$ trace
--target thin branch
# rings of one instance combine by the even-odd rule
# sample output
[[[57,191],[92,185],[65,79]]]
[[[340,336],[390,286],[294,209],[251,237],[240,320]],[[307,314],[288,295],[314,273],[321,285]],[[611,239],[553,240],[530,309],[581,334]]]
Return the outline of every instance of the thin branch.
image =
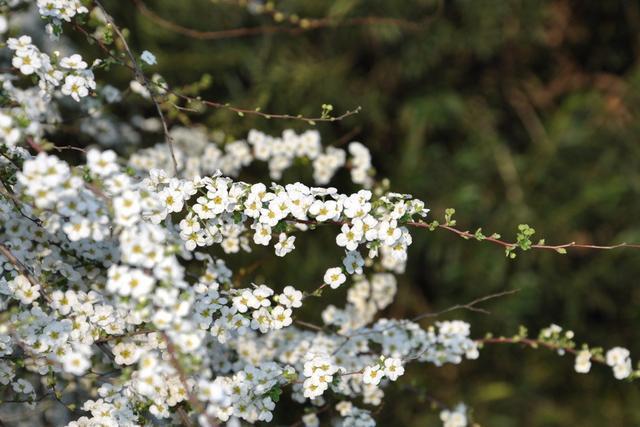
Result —
[[[410,31],[420,31],[426,29],[426,25],[438,14],[428,16],[421,22],[389,17],[369,16],[340,19],[329,18],[315,19],[298,19],[298,25],[294,27],[280,26],[266,26],[235,28],[223,30],[205,31],[197,30],[183,26],[162,17],[147,7],[142,0],[132,0],[141,14],[160,26],[170,31],[189,37],[201,40],[215,40],[264,35],[268,34],[283,33],[291,35],[296,35],[306,32],[319,29],[354,26],[393,26]]]
[[[55,145],[50,148],[58,152],[62,152],[66,150],[72,151],[76,151],[81,152],[86,154],[87,150],[80,147],[70,146],[72,145],[62,146],[55,146]]]
[[[425,318],[437,317],[443,314],[460,309],[464,309],[485,314],[490,314],[490,312],[484,309],[476,307],[480,303],[484,302],[504,296],[511,295],[519,291],[519,289],[516,289],[492,294],[481,297],[465,304],[459,304],[440,311],[431,313],[431,312],[418,315],[408,321],[412,322],[417,322]],[[357,337],[375,334],[383,332],[400,327],[408,320],[405,320],[400,323],[391,325],[380,329],[372,329],[354,333],[350,335],[336,334],[345,338],[345,340],[333,351],[333,355],[337,354],[350,340]],[[413,357],[413,359],[418,358],[421,354],[420,355]]]
[[[294,322],[295,323],[302,326],[315,331],[343,336],[340,333],[331,331],[325,327],[320,326],[307,322],[296,319]]]
[[[32,403],[39,402],[52,395],[54,393],[50,392],[46,393],[33,399],[24,399],[6,400],[0,399],[0,404],[11,403]]]
[[[254,115],[269,119],[298,120],[313,124],[317,122],[333,122],[340,121],[348,117],[359,113],[362,110],[360,106],[352,110],[348,110],[339,116],[329,116],[309,117],[301,115],[281,114],[269,113],[263,112],[258,109],[251,109],[235,107],[228,103],[224,103],[212,100],[205,100],[199,97],[193,97],[178,92],[174,89],[170,88],[166,83],[160,83],[147,80],[145,76],[144,83],[155,86],[165,92],[173,95],[178,98],[188,102],[196,102],[209,107],[228,110],[236,113],[241,116],[248,115]],[[129,69],[135,73],[138,73],[138,67],[134,61],[134,66],[128,64],[112,53],[110,49],[97,37],[91,34],[78,25],[73,26],[88,38],[96,42],[101,49],[119,64]],[[175,108],[182,111],[193,111],[194,109],[187,107],[180,107],[173,103],[169,103]],[[153,92],[147,87],[147,88],[153,98]],[[156,103],[157,108],[161,106]]]
[[[135,78],[143,84],[147,90],[152,101],[156,108],[159,117],[162,123],[166,142],[168,146],[173,164],[175,175],[178,176],[178,166],[173,147],[173,140],[170,134],[166,119],[149,81],[143,71],[138,64],[137,60],[130,48],[125,37],[110,15],[103,6],[99,0],[94,0],[94,2],[104,15],[107,21],[119,37],[135,71]]]
[[[506,337],[487,337],[489,338],[477,339],[475,343],[482,344],[518,344],[532,348],[536,348],[543,347],[553,351],[562,351],[576,355],[580,351],[572,347],[563,346],[535,339],[515,337],[510,338]],[[601,364],[606,364],[606,360],[602,356],[592,355],[591,360]]]
[[[473,312],[477,312],[485,314],[491,314],[488,310],[483,309],[475,306],[486,301],[517,293],[520,289],[515,289],[492,294],[482,297],[465,304],[458,304],[437,312],[428,313],[424,313],[415,317],[410,320],[416,322],[425,318],[437,317],[443,314],[453,311],[461,309],[465,309]]]
[[[585,249],[608,250],[623,248],[640,249],[640,244],[631,244],[626,242],[610,245],[601,245],[583,244],[575,242],[566,243],[557,245],[537,244],[532,244],[530,249],[549,250],[557,251],[560,249],[574,248]],[[444,224],[438,224],[437,228],[446,230],[454,233],[466,240],[477,240],[476,235],[468,231],[463,231],[452,226]],[[295,218],[286,218],[285,220],[289,222],[295,222],[308,225],[338,225],[351,224],[347,221],[330,221],[320,222],[313,220],[303,220]],[[519,246],[517,243],[505,241],[491,236],[487,236],[480,240],[490,242],[513,250]],[[430,223],[409,221],[403,225],[411,227],[429,229],[433,227]]]
[[[256,115],[268,119],[298,120],[307,122],[314,125],[317,122],[333,122],[340,121],[346,118],[359,113],[363,109],[359,106],[352,110],[348,110],[339,116],[329,116],[307,117],[302,115],[280,114],[269,113],[263,112],[258,109],[250,109],[235,107],[227,103],[223,103],[215,101],[202,99],[199,97],[192,97],[178,92],[158,83],[154,83],[161,87],[168,93],[188,102],[199,103],[209,107],[228,110],[236,113],[241,116],[246,115]]]
[[[567,243],[555,245],[537,244],[530,245],[532,249],[539,249],[556,251],[559,249],[573,248],[592,249],[608,250],[620,248],[627,248],[640,249],[640,244],[630,244],[625,242],[612,245],[600,245],[582,244],[574,242]],[[476,236],[472,233],[468,231],[463,231],[451,226],[443,224],[439,224],[438,227],[454,233],[465,239],[476,239]],[[504,247],[513,249],[519,246],[518,244],[502,240],[488,236],[483,239],[481,239]],[[408,222],[407,225],[418,228],[430,228],[430,224],[418,222]]]

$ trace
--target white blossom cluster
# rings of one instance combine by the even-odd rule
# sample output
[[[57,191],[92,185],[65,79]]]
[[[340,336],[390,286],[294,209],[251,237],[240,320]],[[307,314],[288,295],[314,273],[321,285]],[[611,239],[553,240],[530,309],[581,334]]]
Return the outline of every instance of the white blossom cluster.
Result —
[[[590,349],[584,345],[582,349],[573,351],[575,355],[574,368],[577,373],[588,373],[592,366],[592,361],[595,360],[605,364],[611,367],[615,378],[620,380],[630,378],[634,372],[629,350],[622,347],[615,347],[610,349],[602,356],[602,349]],[[562,327],[556,324],[552,324],[541,331],[539,336],[541,341],[557,349],[557,352],[561,355],[565,354],[567,348],[573,348],[573,344],[574,333],[570,330],[563,331]]]
[[[409,362],[427,362],[437,366],[479,357],[479,342],[471,338],[470,325],[460,320],[438,321],[424,329],[417,321],[383,318],[381,312],[392,304],[398,287],[395,274],[403,272],[412,240],[410,223],[424,219],[429,211],[422,201],[375,186],[371,155],[363,143],[351,142],[346,149],[322,145],[318,131],[286,131],[276,138],[253,129],[244,140],[227,140],[223,133],[210,134],[201,128],[172,127],[170,134],[179,169],[174,177],[170,152],[165,143],[120,158],[115,151],[90,148],[71,163],[48,152],[44,137],[60,118],[54,99],[70,96],[90,113],[79,129],[95,140],[110,144],[124,135],[129,143],[141,139],[138,131],[157,132],[163,127],[157,119],[133,118],[130,124],[115,124],[100,112],[104,105],[122,101],[122,93],[107,84],[98,89],[92,70],[80,55],[42,54],[29,36],[8,39],[15,75],[1,74],[3,92],[11,102],[0,108],[0,383],[3,396],[10,394],[31,404],[47,396],[73,397],[84,414],[76,420],[64,419],[68,426],[130,426],[180,423],[186,415],[206,426],[224,422],[271,422],[282,392],[308,410],[301,420],[306,426],[320,426],[323,408],[333,408],[332,421],[340,426],[375,426],[373,412],[353,405],[381,406],[385,388],[402,376]],[[323,225],[335,240],[336,260],[300,287],[282,283],[251,283],[244,268],[234,273],[226,263],[261,246],[273,247],[272,263],[294,251],[297,243]],[[36,7],[54,39],[64,23],[90,11],[79,0],[37,0]],[[314,184],[246,183],[236,178],[256,161],[267,162],[270,179],[279,182],[294,165],[311,165]],[[317,312],[321,324],[307,322],[306,301],[347,286],[344,306],[327,305]],[[620,380],[634,375],[628,350],[617,346],[606,353],[605,360]],[[463,427],[469,423],[466,406],[440,412],[445,427]],[[343,192],[328,185],[342,167],[359,189]],[[577,353],[576,371],[588,372],[594,355],[587,348]],[[550,342],[560,340],[561,328],[553,325],[540,335]],[[140,58],[151,66],[157,59],[147,51]],[[22,89],[20,83],[33,77],[38,85]],[[141,83],[135,79],[134,91],[145,95]]]
[[[41,98],[49,98],[55,89],[60,88],[60,93],[72,97],[76,102],[89,95],[90,91],[95,90],[96,86],[94,75],[92,70],[88,68],[88,65],[78,53],[67,57],[62,57],[56,52],[53,57],[41,52],[33,43],[30,36],[24,35],[18,38],[9,38],[8,43],[8,48],[14,51],[12,62],[13,67],[17,68],[24,76],[37,75]]]
[[[13,334],[5,337],[4,354],[22,353],[31,372],[83,375],[101,359],[95,351],[106,351],[115,367],[137,367],[115,393],[82,406],[94,415],[77,421],[78,425],[97,422],[108,412],[114,424],[129,423],[141,404],[156,417],[170,417],[171,409],[187,398],[187,387],[208,404],[206,414],[222,420],[237,416],[251,422],[270,420],[276,403],[267,394],[275,387],[291,386],[295,400],[321,399],[329,388],[344,395],[362,396],[367,404],[380,405],[382,379],[395,380],[404,372],[403,361],[418,353],[423,360],[459,362],[455,354],[468,351],[455,328],[439,325],[440,335],[420,329],[417,324],[381,320],[366,335],[364,329],[378,311],[391,303],[397,286],[391,273],[364,274],[365,264],[374,262],[386,241],[378,238],[378,223],[389,224],[392,216],[421,215],[426,212],[421,202],[394,195],[376,197],[364,190],[354,195],[340,195],[331,189],[309,188],[303,185],[279,186],[250,185],[221,176],[191,179],[168,178],[158,169],[142,180],[125,173],[114,152],[90,150],[85,167],[72,167],[54,156],[43,153],[25,160],[11,191],[21,195],[20,213],[11,199],[1,199],[2,240],[23,265],[29,265],[31,278],[6,261],[0,289],[3,307],[24,307],[9,319]],[[376,221],[374,238],[360,238],[367,251],[347,250],[343,267],[328,268],[323,285],[335,288],[346,281],[346,275],[355,275],[345,310],[329,307],[322,316],[327,325],[340,324],[339,332],[324,334],[293,327],[293,311],[301,307],[306,294],[288,285],[279,292],[264,284],[241,288],[231,285],[232,273],[223,263],[196,249],[216,243],[228,252],[236,245],[250,251],[257,228],[286,227],[275,245],[276,254],[284,255],[293,249],[293,234],[307,230],[309,225],[295,221],[317,221],[327,203],[336,211],[326,221]],[[170,360],[164,335],[202,372],[185,387]],[[408,246],[408,230],[396,228],[394,245]],[[204,229],[205,245],[189,246],[190,234]],[[201,264],[202,273],[194,277],[187,276],[186,262]],[[357,411],[344,418],[346,423],[371,417]],[[9,362],[2,367],[12,379],[19,367]],[[135,394],[121,410],[113,410],[123,398]],[[382,346],[379,355],[370,354],[369,343]],[[309,360],[308,355],[324,352],[325,358]],[[241,385],[252,393],[236,394]],[[321,203],[316,215],[306,213]],[[308,377],[304,384],[295,378]]]
[[[84,14],[89,11],[82,3],[80,0],[37,0],[37,5],[39,13],[42,17],[51,19],[58,23],[62,21],[70,22],[72,18],[79,14]]]
[[[633,370],[632,367],[632,363],[630,357],[630,353],[628,349],[620,347],[615,347],[607,351],[606,356],[606,362],[613,370],[614,376],[618,379],[624,379],[630,376]]]
[[[465,427],[468,425],[467,412],[467,407],[463,404],[459,404],[453,410],[446,409],[440,412],[440,418],[443,423],[443,427]]]
[[[246,140],[237,140],[225,143],[220,148],[225,136],[219,132],[210,136],[201,128],[174,127],[170,132],[173,142],[175,156],[182,176],[191,177],[210,175],[220,170],[227,176],[235,177],[245,167],[258,160],[268,164],[270,178],[274,180],[282,179],[283,172],[298,162],[310,162],[313,170],[313,179],[316,185],[327,185],[340,168],[344,167],[350,170],[352,181],[366,188],[373,187],[371,157],[367,148],[359,142],[350,142],[348,150],[351,155],[347,160],[347,152],[341,148],[330,146],[322,147],[319,131],[309,130],[297,135],[293,130],[285,130],[280,137],[273,137],[256,130],[250,130]],[[130,156],[129,165],[138,170],[149,171],[153,169],[171,170],[172,164],[171,156],[166,144],[162,143],[147,149],[140,150]],[[158,122],[139,123],[140,127],[152,130],[158,130]]]

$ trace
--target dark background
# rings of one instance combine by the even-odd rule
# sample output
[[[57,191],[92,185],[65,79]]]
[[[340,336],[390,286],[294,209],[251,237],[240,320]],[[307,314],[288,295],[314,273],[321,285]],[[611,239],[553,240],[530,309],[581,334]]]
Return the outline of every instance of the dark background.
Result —
[[[209,74],[212,80],[202,97],[269,112],[318,116],[323,103],[333,104],[336,115],[360,105],[363,112],[336,123],[317,125],[326,146],[351,132],[370,148],[378,175],[389,177],[394,191],[408,192],[424,200],[440,220],[446,207],[455,207],[460,228],[498,233],[513,241],[518,223],[529,223],[549,243],[598,243],[639,242],[640,136],[639,107],[640,4],[636,1],[442,0],[304,0],[276,1],[275,9],[283,14],[284,22],[274,22],[274,13],[254,13],[234,2],[155,0],[144,3],[152,12],[178,25],[204,31],[267,27],[263,34],[200,40],[169,30],[137,9],[134,2],[110,0],[104,5],[129,32],[133,50],[150,50],[159,58],[156,70],[174,87],[190,84]],[[570,250],[568,255],[531,251],[507,261],[500,246],[463,240],[450,233],[415,230],[406,274],[399,276],[399,293],[395,303],[382,314],[388,317],[408,317],[429,310],[435,311],[501,290],[520,288],[520,293],[486,304],[492,315],[460,311],[443,317],[471,321],[473,335],[513,335],[522,323],[534,334],[553,322],[575,331],[578,342],[609,348],[620,344],[640,356],[638,320],[640,258],[635,250],[598,251]],[[640,394],[635,384],[616,380],[607,366],[595,365],[588,376],[574,373],[572,357],[560,357],[548,351],[502,346],[482,349],[480,359],[453,366],[412,365],[396,386],[387,389],[384,406],[376,416],[381,425],[421,426],[439,422],[425,394],[453,405],[462,400],[472,407],[475,421],[486,426],[640,425]],[[236,256],[232,264],[260,263],[244,279],[314,289],[328,266],[337,265],[341,252],[332,242],[334,234],[327,230],[297,238],[295,253],[278,261],[266,251]],[[172,125],[202,123],[212,131],[223,130],[229,139],[243,138],[251,127],[276,135],[286,128],[308,129],[305,122],[271,120],[210,109],[203,114],[171,115]],[[330,293],[304,314],[306,320],[318,322],[324,303],[344,304],[344,291]],[[330,18],[331,26],[305,31],[290,20],[292,14],[313,19]],[[278,407],[275,421],[289,425],[302,414],[286,404]],[[116,115],[143,112],[154,117],[153,106],[134,99]],[[123,89],[131,77],[128,70],[113,68],[107,78]],[[310,180],[310,168],[299,167],[285,173],[285,180]],[[255,181],[265,176],[265,165],[252,168],[241,178]],[[345,172],[334,182],[342,191],[352,190]],[[357,17],[395,18],[391,21],[353,21]]]

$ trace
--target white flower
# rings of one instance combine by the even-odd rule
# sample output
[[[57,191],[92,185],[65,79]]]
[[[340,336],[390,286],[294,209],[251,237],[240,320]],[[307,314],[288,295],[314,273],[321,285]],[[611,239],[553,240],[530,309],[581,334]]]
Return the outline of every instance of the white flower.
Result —
[[[397,226],[396,220],[389,221],[381,221],[378,226],[378,238],[382,240],[386,246],[391,246],[400,238],[401,234],[401,230]]]
[[[271,315],[266,308],[260,308],[259,310],[255,310],[252,314],[251,328],[258,330],[262,333],[266,333],[269,329],[271,325],[272,319]]]
[[[588,373],[591,367],[591,361],[590,361],[592,354],[587,350],[582,350],[577,353],[575,360],[575,371],[579,373]]]
[[[302,306],[303,293],[291,286],[286,286],[283,291],[284,292],[278,296],[278,302],[289,308],[297,308]]]
[[[631,364],[630,353],[628,349],[620,347],[615,347],[606,352],[606,363],[613,368],[614,375],[616,379],[624,379],[630,376],[632,372],[632,368]]]
[[[614,377],[619,380],[624,379],[630,376],[632,372],[631,360],[627,359],[624,363],[613,366]]]
[[[233,306],[239,311],[237,312],[243,313],[247,312],[249,307],[256,309],[260,307],[260,304],[257,299],[252,292],[248,290],[244,290],[241,295],[237,296],[233,298]]]
[[[286,233],[281,233],[279,236],[279,242],[275,246],[275,255],[282,257],[292,251],[295,247],[294,243],[296,238],[295,236],[291,236],[287,237]]]
[[[31,304],[40,297],[40,286],[38,285],[32,286],[30,282],[25,275],[18,275],[7,283],[8,287],[13,293],[15,298],[17,298],[22,303],[27,305]]]
[[[30,75],[40,69],[42,65],[39,52],[35,49],[21,49],[16,51],[15,55],[12,60],[12,64],[14,67],[19,69],[22,74],[26,75]]]
[[[108,176],[116,172],[120,169],[116,161],[117,160],[115,151],[109,150],[101,151],[93,149],[87,152],[87,164],[91,172],[102,177]]]
[[[331,200],[324,202],[319,200],[315,200],[311,205],[309,209],[309,213],[314,216],[315,216],[316,220],[322,222],[332,220],[340,213],[339,207],[336,201]]]
[[[307,414],[302,417],[302,421],[304,425],[304,427],[319,427],[320,423],[318,416],[314,412]]]
[[[384,360],[384,373],[390,380],[394,381],[400,376],[404,374],[404,368],[400,359],[394,358],[388,358]]]
[[[340,285],[346,281],[346,277],[343,273],[341,267],[334,267],[329,269],[325,272],[324,279],[324,283],[328,285],[333,289],[337,289]]]
[[[149,65],[153,65],[157,64],[156,57],[150,52],[148,50],[144,50],[141,55],[141,60],[148,64]]]
[[[337,235],[336,240],[336,244],[341,247],[345,247],[347,250],[352,251],[356,250],[363,236],[362,229],[356,225],[350,226],[344,223],[341,228],[341,233]]]
[[[272,304],[268,298],[274,294],[274,291],[266,285],[261,285],[254,289],[252,293],[255,299],[257,305],[254,306],[254,308],[267,307]]]
[[[263,245],[267,246],[271,239],[271,227],[265,224],[257,223],[251,227],[255,229],[253,239],[256,244]]]
[[[606,356],[606,363],[610,366],[614,366],[619,364],[623,364],[629,357],[630,353],[628,349],[621,347],[615,347],[607,351]]]
[[[74,54],[69,57],[62,58],[60,61],[60,66],[64,68],[78,70],[87,69],[87,63],[83,61],[82,56],[78,54]]]
[[[292,311],[290,308],[284,308],[283,306],[277,305],[272,311],[271,315],[273,320],[271,325],[273,329],[280,329],[290,325],[292,321],[291,315]]]
[[[13,386],[12,387],[15,392],[25,394],[30,394],[34,392],[34,389],[32,384],[28,381],[24,379],[19,379],[11,385]]]
[[[158,194],[159,200],[163,203],[163,207],[169,212],[179,212],[183,209],[184,205],[184,199],[182,193],[176,188],[168,187],[162,191]]]
[[[362,376],[362,380],[364,384],[378,385],[385,374],[378,364],[373,366],[367,366],[364,370]]]
[[[464,404],[460,404],[453,410],[444,410],[440,412],[440,418],[443,423],[443,427],[466,427],[468,424],[466,413],[466,407]]]
[[[137,362],[141,354],[140,350],[135,344],[131,343],[118,343],[112,350],[115,359],[115,363],[119,365],[131,365]]]
[[[87,238],[91,235],[91,223],[86,217],[75,215],[63,226],[63,230],[71,241],[76,241]]]
[[[69,351],[64,356],[62,360],[63,364],[63,371],[79,376],[85,374],[90,367],[91,363],[89,359],[83,355],[77,352],[73,352]]]
[[[60,91],[65,95],[71,96],[75,100],[79,102],[81,98],[88,96],[89,92],[90,84],[84,77],[73,75],[69,75],[65,77],[65,82]]]
[[[13,124],[13,118],[10,116],[0,112],[0,136],[3,140],[8,146],[13,146],[19,141],[21,134],[20,130]]]
[[[345,266],[347,273],[352,274],[362,274],[364,264],[364,260],[359,252],[355,251],[348,251],[343,261],[343,265]]]

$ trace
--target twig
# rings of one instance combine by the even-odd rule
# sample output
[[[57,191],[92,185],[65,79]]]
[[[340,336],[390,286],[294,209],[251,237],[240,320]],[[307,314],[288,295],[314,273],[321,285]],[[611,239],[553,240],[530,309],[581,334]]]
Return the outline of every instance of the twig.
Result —
[[[483,309],[475,306],[481,303],[489,300],[498,298],[504,296],[511,295],[519,292],[519,289],[513,289],[515,290],[510,290],[492,294],[474,300],[468,303],[455,305],[443,310],[436,312],[428,313],[424,313],[415,317],[410,320],[416,322],[425,318],[436,317],[449,312],[461,309],[466,309],[470,311],[477,312],[485,314],[491,314],[488,310]]]
[[[311,323],[295,319],[294,323],[319,332],[330,333],[332,333],[337,335],[344,336],[336,332],[331,331],[326,328],[327,327],[322,327]]]
[[[88,151],[80,147],[70,146],[72,145],[62,146],[55,146],[55,145],[50,148],[58,152],[62,152],[66,150],[75,151],[81,152],[86,154],[87,152]]]
[[[235,107],[227,103],[223,103],[215,101],[202,99],[198,97],[193,97],[179,93],[165,86],[158,83],[154,83],[163,88],[166,92],[186,101],[199,103],[203,105],[215,108],[224,109],[234,112],[242,116],[246,114],[249,115],[256,115],[268,119],[301,120],[313,125],[317,122],[333,122],[340,121],[348,117],[359,113],[363,109],[359,106],[352,110],[348,110],[339,116],[330,116],[308,117],[302,115],[280,114],[269,113],[263,112],[258,109],[250,109]]]
[[[131,62],[135,72],[135,78],[143,84],[149,93],[149,95],[156,108],[157,112],[162,123],[166,142],[168,146],[173,164],[175,175],[178,176],[178,166],[173,147],[173,140],[170,134],[166,119],[149,81],[140,67],[125,38],[121,31],[99,0],[94,0],[95,3],[104,15],[106,20],[112,27],[122,42],[124,48]]]
[[[561,249],[572,248],[593,249],[608,250],[620,248],[629,248],[640,249],[640,244],[629,244],[625,242],[612,245],[598,245],[582,244],[574,242],[556,245],[536,244],[531,245],[532,249],[556,250]],[[463,231],[451,226],[443,224],[439,224],[438,227],[452,232],[466,239],[474,239],[476,238],[474,234],[467,231]],[[506,248],[510,248],[512,249],[519,246],[515,243],[509,242],[488,236],[483,239],[492,243],[500,245]],[[415,222],[408,222],[407,225],[419,228],[428,228],[431,226],[427,223]]]

